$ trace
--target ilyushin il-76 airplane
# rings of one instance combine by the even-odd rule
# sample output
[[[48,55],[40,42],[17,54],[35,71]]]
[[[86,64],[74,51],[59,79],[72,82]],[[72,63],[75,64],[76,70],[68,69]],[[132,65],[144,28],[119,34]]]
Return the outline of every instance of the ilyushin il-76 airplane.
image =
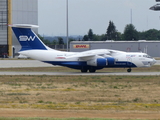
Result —
[[[115,50],[107,49],[100,49],[90,50],[82,52],[68,52],[60,51],[52,49],[45,45],[33,31],[31,28],[39,27],[35,25],[21,24],[13,24],[15,25],[10,25],[18,40],[22,47],[19,53],[26,56],[49,64],[63,66],[75,69],[81,70],[81,72],[86,72],[88,71],[93,73],[100,69],[107,68],[128,68],[127,71],[131,73],[131,68],[136,67],[149,67],[155,64],[156,60],[145,53],[137,52],[127,52]]]

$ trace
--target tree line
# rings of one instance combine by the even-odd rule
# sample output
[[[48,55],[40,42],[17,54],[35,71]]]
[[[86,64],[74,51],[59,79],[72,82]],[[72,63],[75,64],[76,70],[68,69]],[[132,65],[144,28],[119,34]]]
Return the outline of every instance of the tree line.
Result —
[[[81,40],[80,38],[79,41],[104,41],[108,40],[121,41],[130,41],[147,40],[149,41],[154,40],[160,40],[160,30],[152,29],[151,29],[144,31],[141,32],[136,30],[135,26],[132,24],[127,24],[124,29],[124,32],[122,33],[117,30],[115,25],[114,25],[113,21],[109,21],[109,24],[107,28],[105,33],[101,35],[94,34],[92,29],[89,29],[88,34],[84,35]],[[39,35],[39,36],[46,45],[52,45],[50,44],[54,45],[58,44],[59,45],[64,45],[65,43],[62,37],[58,37],[58,40],[56,40],[50,41]],[[75,41],[75,39],[71,38],[69,38],[69,42],[71,41]]]
[[[108,40],[121,41],[130,41],[147,40],[160,40],[160,30],[152,29],[146,30],[148,31],[143,31],[141,32],[136,30],[135,26],[132,24],[127,24],[124,29],[124,32],[122,33],[117,31],[116,27],[112,21],[109,21],[109,24],[105,34],[99,35],[94,34],[92,30],[93,29],[89,29],[88,34],[83,36],[83,41],[104,41]]]

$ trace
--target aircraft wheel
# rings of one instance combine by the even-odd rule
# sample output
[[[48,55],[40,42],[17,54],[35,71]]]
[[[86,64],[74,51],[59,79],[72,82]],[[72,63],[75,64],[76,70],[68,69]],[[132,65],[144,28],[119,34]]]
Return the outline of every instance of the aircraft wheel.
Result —
[[[126,70],[128,71],[126,72],[131,72],[133,70],[130,68]]]
[[[82,67],[81,72],[84,73],[88,71],[88,69],[84,67]]]
[[[96,70],[95,68],[91,67],[89,70],[90,73],[94,73]]]

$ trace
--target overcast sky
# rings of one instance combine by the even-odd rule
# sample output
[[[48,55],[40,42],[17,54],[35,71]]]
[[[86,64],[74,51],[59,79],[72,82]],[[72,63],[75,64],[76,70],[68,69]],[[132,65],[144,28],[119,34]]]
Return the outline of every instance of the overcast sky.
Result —
[[[154,11],[149,10],[150,7],[156,4],[155,0],[68,0],[69,28],[69,35],[82,35],[87,34],[89,29],[92,29],[94,34],[105,34],[107,28],[110,20],[113,21],[118,31],[123,33],[124,29],[126,25],[131,23],[131,9],[132,11],[132,23],[138,31],[146,31],[146,30],[154,28],[159,30],[160,28],[160,12]],[[39,34],[46,35],[58,36],[62,35],[66,35],[66,0],[38,0],[38,20],[39,30]]]

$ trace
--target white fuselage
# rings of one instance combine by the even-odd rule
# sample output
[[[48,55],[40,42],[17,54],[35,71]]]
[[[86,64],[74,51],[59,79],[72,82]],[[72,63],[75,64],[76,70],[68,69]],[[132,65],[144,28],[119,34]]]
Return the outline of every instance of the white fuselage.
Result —
[[[156,62],[155,59],[154,59],[150,57],[146,54],[145,53],[133,52],[125,52],[113,50],[103,49],[91,50],[83,52],[67,52],[59,51],[51,49],[52,50],[29,50],[18,52],[21,54],[37,60],[45,62],[74,62],[86,61],[89,59],[94,59],[97,57],[105,57],[103,58],[110,56],[108,51],[111,51],[111,56],[115,58],[116,60],[115,67],[128,66],[130,65],[128,64],[134,64],[136,68],[137,67],[149,67],[153,65]],[[94,54],[96,54],[97,55],[93,57]],[[132,68],[132,65],[131,66]]]

